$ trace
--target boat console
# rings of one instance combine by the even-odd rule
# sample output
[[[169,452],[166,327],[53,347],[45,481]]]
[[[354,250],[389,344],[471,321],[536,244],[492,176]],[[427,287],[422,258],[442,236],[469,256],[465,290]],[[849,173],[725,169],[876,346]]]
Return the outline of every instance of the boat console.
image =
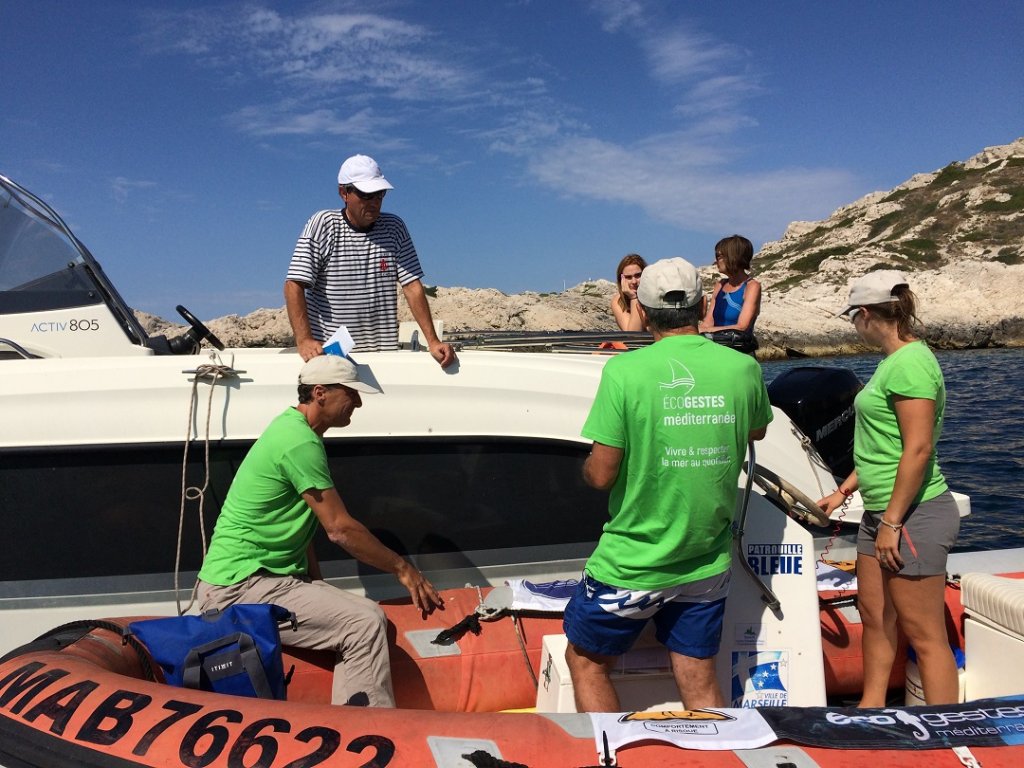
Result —
[[[210,339],[213,346],[223,347],[202,323],[180,305],[177,309],[192,327],[184,335],[171,339],[147,334],[90,252],[49,205],[13,181],[0,174],[0,359],[171,354],[193,354],[203,339]]]

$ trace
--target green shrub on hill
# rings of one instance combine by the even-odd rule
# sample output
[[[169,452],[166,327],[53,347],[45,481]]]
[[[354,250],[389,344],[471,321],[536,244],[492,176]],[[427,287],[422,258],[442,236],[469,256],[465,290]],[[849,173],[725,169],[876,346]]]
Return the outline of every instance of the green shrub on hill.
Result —
[[[759,255],[755,258],[754,265],[758,271],[763,272],[769,269],[788,255],[784,252],[779,252],[769,257],[763,257]]]
[[[805,275],[801,274],[794,274],[771,286],[769,290],[773,293],[781,293],[801,283],[805,279]]]
[[[1005,192],[1010,195],[1009,199],[1004,201],[988,200],[982,203],[978,206],[978,210],[991,213],[999,213],[1016,212],[1024,210],[1024,187],[1004,188]]]
[[[883,203],[896,202],[911,194],[914,190],[904,188],[895,191],[886,197],[881,202]]]
[[[1024,263],[1024,257],[1018,249],[1009,247],[1000,250],[993,260],[999,262],[1009,265],[1014,265]]]
[[[828,254],[824,255],[825,251],[816,251],[802,255],[793,260],[789,265],[790,269],[802,273],[810,273],[816,271],[824,260],[828,258]]]
[[[855,250],[854,246],[845,245],[840,246],[835,246],[817,251],[816,254],[822,256],[822,260],[829,257],[839,255],[847,255]]]
[[[969,172],[966,170],[961,162],[954,162],[940,170],[930,184],[933,187],[945,187],[960,181],[968,176]]]
[[[900,210],[896,210],[884,215],[872,221],[867,238],[869,240],[875,239],[879,235],[894,225],[905,214]]]
[[[905,241],[899,244],[897,251],[911,261],[931,265],[941,262],[941,256],[938,248],[938,244],[933,240],[923,238]]]
[[[960,162],[954,162],[939,171],[939,172],[930,184],[931,187],[938,188],[948,187],[953,184],[975,176],[983,175],[996,169],[1003,165],[1003,160],[998,160],[986,166],[976,168],[968,169]]]
[[[951,261],[974,258],[982,251],[983,258],[1007,264],[1024,264],[1024,175],[1024,157],[1016,156],[992,162],[984,166],[969,167],[963,162],[954,162],[934,173],[925,185],[892,190],[879,200],[892,210],[872,218],[866,211],[878,211],[878,201],[854,207],[855,214],[845,210],[841,218],[811,223],[811,230],[787,241],[784,250],[776,250],[773,256],[758,260],[755,265],[760,272],[783,271],[790,276],[771,287],[772,291],[784,291],[804,281],[820,269],[829,257],[857,256],[858,249],[882,247],[887,250],[867,271],[897,268],[912,271],[933,269]],[[842,258],[832,263],[840,262],[834,278],[843,282],[847,277]]]

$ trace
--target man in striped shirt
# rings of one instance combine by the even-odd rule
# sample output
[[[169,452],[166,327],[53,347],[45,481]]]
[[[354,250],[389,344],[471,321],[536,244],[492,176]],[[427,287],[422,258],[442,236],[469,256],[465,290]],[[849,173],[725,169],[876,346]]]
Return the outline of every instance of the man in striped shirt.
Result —
[[[376,161],[364,155],[353,155],[342,164],[338,176],[339,194],[345,203],[345,208],[319,211],[310,218],[296,244],[284,286],[286,308],[299,353],[306,361],[323,353],[323,344],[341,324],[347,327],[355,343],[352,352],[398,349],[397,282],[401,287],[430,353],[444,369],[457,360],[452,346],[438,339],[421,279],[423,273],[406,225],[397,215],[380,212],[383,198],[392,185],[384,178]]]

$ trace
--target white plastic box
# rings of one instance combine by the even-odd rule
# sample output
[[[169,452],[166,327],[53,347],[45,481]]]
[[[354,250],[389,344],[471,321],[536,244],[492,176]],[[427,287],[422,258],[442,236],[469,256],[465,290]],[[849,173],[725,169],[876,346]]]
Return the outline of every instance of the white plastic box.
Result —
[[[666,649],[660,645],[651,646],[639,643],[622,658],[610,677],[619,697],[621,711],[646,711],[677,710],[683,708],[670,666]],[[576,713],[573,685],[565,659],[567,641],[564,634],[543,636],[542,651],[536,706],[538,712]]]
[[[907,661],[905,671],[905,706],[921,706],[926,704],[923,686],[918,665],[915,658],[911,657]],[[959,685],[958,692],[958,702],[962,703],[966,701],[966,675],[963,654],[957,650],[958,681]]]
[[[968,616],[965,620],[966,680],[966,695],[970,700],[1007,696],[1024,691],[1024,665],[1020,664],[1024,656],[1024,639],[1007,630],[996,627]]]

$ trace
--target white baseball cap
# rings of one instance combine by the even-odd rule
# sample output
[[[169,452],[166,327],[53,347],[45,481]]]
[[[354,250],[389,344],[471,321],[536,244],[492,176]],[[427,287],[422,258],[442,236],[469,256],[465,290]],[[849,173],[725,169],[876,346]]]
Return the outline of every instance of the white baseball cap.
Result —
[[[701,280],[697,269],[687,261],[678,257],[658,261],[645,267],[641,274],[637,295],[639,301],[645,307],[656,309],[674,308],[678,309],[692,307],[699,303],[704,294]]]
[[[899,300],[892,292],[899,286],[909,286],[908,281],[901,272],[894,270],[880,270],[870,272],[850,282],[848,304],[846,309],[839,313],[839,316],[846,316],[859,307],[895,302]]]
[[[378,394],[381,390],[365,381],[373,378],[367,366],[358,366],[347,358],[332,354],[324,354],[312,358],[303,365],[299,375],[299,383],[307,385],[321,385],[342,384],[363,393],[372,394]]]
[[[379,166],[371,157],[357,154],[346,159],[339,169],[338,181],[340,185],[353,185],[362,192],[371,193],[383,190],[393,189],[393,187],[383,176]]]

